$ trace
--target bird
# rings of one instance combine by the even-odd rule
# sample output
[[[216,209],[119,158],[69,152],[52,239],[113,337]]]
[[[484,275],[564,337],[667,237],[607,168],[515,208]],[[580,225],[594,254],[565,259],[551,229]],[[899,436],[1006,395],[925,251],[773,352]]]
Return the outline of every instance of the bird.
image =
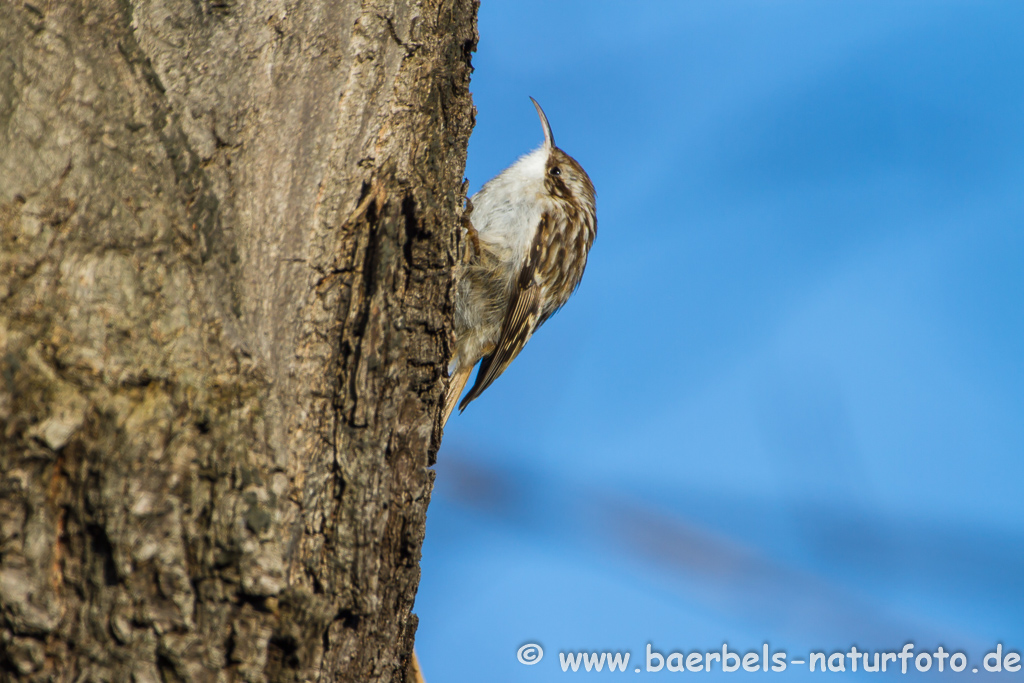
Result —
[[[592,180],[576,160],[556,146],[549,122],[539,103],[531,97],[541,123],[545,140],[540,147],[523,156],[483,186],[468,202],[464,222],[465,254],[456,268],[456,289],[453,324],[454,352],[448,367],[448,383],[442,424],[446,423],[457,404],[461,412],[506,370],[536,331],[565,304],[579,286],[597,230],[596,195]],[[474,367],[480,365],[474,384],[461,402],[457,403]]]

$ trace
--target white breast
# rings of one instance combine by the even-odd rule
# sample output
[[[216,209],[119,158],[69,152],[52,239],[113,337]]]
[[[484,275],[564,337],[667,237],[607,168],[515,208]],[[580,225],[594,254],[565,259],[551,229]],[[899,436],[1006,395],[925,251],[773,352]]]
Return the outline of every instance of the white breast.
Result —
[[[518,263],[524,260],[532,242],[546,203],[544,185],[547,156],[547,149],[541,147],[520,159],[489,182],[471,198],[473,209],[471,219],[481,241],[501,259]]]

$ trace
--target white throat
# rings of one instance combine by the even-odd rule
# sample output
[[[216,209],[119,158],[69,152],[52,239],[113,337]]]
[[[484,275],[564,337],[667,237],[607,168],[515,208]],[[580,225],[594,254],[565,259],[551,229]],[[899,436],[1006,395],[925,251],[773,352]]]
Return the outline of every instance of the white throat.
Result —
[[[526,257],[547,202],[537,200],[545,195],[544,181],[549,150],[545,145],[520,158],[520,159],[486,184],[471,199],[474,208],[471,219],[481,241],[487,244],[502,259],[511,259],[518,262]]]

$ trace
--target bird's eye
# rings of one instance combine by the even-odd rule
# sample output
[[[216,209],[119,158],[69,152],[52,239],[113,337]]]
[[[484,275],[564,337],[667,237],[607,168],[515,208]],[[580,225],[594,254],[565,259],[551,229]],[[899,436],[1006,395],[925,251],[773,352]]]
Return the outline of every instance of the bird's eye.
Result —
[[[559,167],[555,166],[550,169],[550,174],[554,176],[559,176],[561,175],[561,171]]]

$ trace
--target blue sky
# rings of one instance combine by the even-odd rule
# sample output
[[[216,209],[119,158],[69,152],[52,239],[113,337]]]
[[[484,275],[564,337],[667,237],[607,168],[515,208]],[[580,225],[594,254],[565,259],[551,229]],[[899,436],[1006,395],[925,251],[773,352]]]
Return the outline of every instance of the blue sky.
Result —
[[[718,647],[847,650],[854,643],[893,651],[907,641],[965,649],[975,665],[997,643],[1024,649],[1024,143],[1024,5],[1007,2],[485,2],[472,87],[478,114],[466,173],[473,191],[543,139],[529,95],[544,105],[558,144],[588,169],[598,191],[599,232],[583,284],[566,308],[547,323],[505,374],[445,430],[422,564],[418,650],[432,681],[540,681],[560,677],[559,649],[619,649],[641,657],[647,641],[667,651]],[[521,666],[514,653],[525,642],[541,642],[548,654],[537,666]]]

